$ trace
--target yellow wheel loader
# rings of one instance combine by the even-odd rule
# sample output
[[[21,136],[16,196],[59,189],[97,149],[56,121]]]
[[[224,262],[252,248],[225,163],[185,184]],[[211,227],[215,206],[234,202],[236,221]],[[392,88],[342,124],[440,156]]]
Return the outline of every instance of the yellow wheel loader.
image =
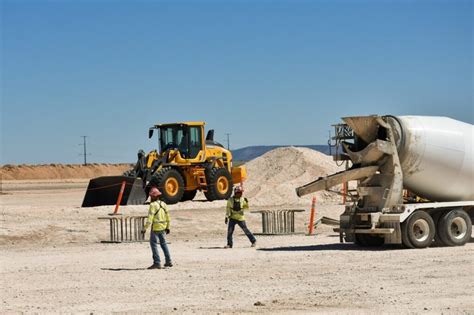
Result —
[[[143,204],[150,187],[154,186],[159,188],[162,193],[162,199],[168,204],[174,204],[180,201],[192,200],[198,191],[203,191],[208,201],[228,199],[232,193],[233,185],[240,183],[246,178],[246,170],[244,166],[236,167],[232,166],[232,153],[214,140],[214,131],[210,130],[204,139],[204,122],[184,122],[155,125],[149,129],[149,139],[157,130],[158,138],[158,150],[153,150],[147,156],[141,149],[138,154],[138,160],[134,168],[124,173],[123,177],[102,177],[91,180],[82,206],[86,207],[111,204],[116,204],[113,195],[117,196],[121,188],[120,183],[125,186],[121,204]],[[136,188],[141,185],[141,189]]]

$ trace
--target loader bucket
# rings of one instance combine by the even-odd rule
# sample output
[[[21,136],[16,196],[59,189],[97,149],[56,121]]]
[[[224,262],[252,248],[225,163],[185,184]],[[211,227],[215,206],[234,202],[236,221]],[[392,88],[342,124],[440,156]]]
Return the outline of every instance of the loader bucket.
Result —
[[[121,176],[105,176],[103,177],[94,178],[90,180],[82,205],[82,207],[91,207],[107,205],[115,205],[117,201],[123,182],[125,182],[124,190],[121,201],[121,205],[133,205],[144,204],[147,197],[143,188],[142,179],[133,177]]]

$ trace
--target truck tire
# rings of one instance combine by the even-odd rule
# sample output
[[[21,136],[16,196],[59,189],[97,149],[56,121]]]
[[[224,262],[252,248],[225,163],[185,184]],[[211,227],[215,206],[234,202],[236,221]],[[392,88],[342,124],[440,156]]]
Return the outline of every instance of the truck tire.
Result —
[[[149,186],[156,186],[160,190],[162,194],[161,199],[167,204],[174,204],[178,202],[182,199],[184,192],[184,181],[182,176],[177,170],[170,167],[165,167],[155,173],[150,181]]]
[[[422,211],[415,211],[402,225],[402,240],[404,245],[409,248],[425,248],[431,245],[433,241],[435,234],[435,225],[433,220],[429,213]]]
[[[405,248],[409,249],[413,249],[415,248],[408,238],[407,231],[407,221],[409,220],[407,220],[401,224],[401,229],[402,243]]]
[[[442,211],[438,211],[431,214],[435,224],[436,229],[434,238],[431,247],[442,247],[447,246],[441,239],[439,235],[439,226],[440,218],[446,213]]]
[[[356,244],[362,247],[378,247],[383,245],[384,243],[384,238],[379,236],[367,234],[355,234],[355,238]]]
[[[443,242],[439,236],[439,235],[437,231],[434,237],[433,242],[433,244],[429,247],[442,247],[449,246]]]
[[[198,190],[193,190],[189,191],[184,191],[183,196],[181,199],[181,201],[188,201],[193,200],[196,195],[197,191]]]
[[[208,201],[227,199],[231,197],[233,185],[231,176],[229,172],[226,168],[211,168],[206,177],[207,183],[207,191],[204,193]]]
[[[471,220],[469,216],[464,210],[460,209],[456,209],[448,212],[441,217],[439,221],[438,228],[438,232],[440,240],[445,244],[449,246],[461,246],[466,244],[470,240],[472,231],[472,224]]]

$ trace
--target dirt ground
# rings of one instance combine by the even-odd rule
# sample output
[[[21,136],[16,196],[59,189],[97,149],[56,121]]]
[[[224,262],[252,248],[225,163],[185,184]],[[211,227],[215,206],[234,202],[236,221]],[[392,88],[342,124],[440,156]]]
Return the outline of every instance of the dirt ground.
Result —
[[[137,243],[106,244],[99,241],[107,239],[109,231],[106,222],[96,219],[113,211],[113,207],[80,208],[87,182],[78,180],[64,181],[44,181],[2,182],[0,239],[1,259],[1,313],[105,313],[120,312],[143,313],[345,313],[415,313],[474,314],[474,242],[462,247],[409,250],[393,248],[363,249],[351,244],[340,244],[338,236],[327,226],[318,228],[316,236],[304,236],[304,227],[309,217],[309,211],[297,215],[297,229],[301,234],[286,236],[258,236],[258,248],[250,248],[248,240],[239,230],[235,235],[235,248],[224,250],[226,229],[222,202],[207,203],[199,200],[186,203],[186,208],[171,205],[172,226],[168,241],[175,267],[162,270],[145,270],[152,263],[148,242]],[[338,218],[342,206],[318,206],[318,214]],[[247,214],[249,228],[255,232],[261,232],[260,215]],[[130,206],[120,208],[123,214],[146,214],[148,206]]]

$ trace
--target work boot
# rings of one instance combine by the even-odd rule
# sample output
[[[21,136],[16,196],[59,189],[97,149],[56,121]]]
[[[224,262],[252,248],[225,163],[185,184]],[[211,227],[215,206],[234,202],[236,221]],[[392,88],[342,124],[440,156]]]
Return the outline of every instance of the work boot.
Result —
[[[258,243],[256,241],[252,243],[251,246],[252,247],[256,247],[256,243]]]
[[[227,245],[223,248],[227,249],[232,248],[232,245]]]
[[[173,266],[172,262],[166,262],[164,265],[164,267],[173,267]]]
[[[161,265],[159,264],[154,264],[149,267],[146,269],[162,269]]]

